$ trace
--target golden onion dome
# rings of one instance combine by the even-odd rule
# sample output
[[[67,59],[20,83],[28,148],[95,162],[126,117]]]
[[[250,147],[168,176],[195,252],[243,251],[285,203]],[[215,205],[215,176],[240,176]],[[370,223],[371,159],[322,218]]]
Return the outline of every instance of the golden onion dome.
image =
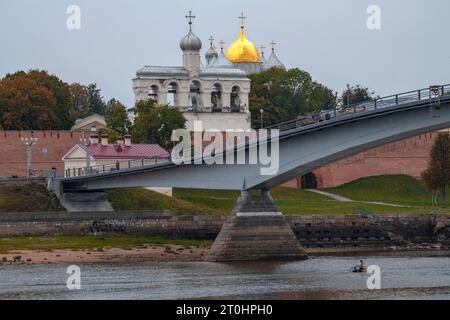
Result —
[[[237,62],[235,63],[244,62],[250,62],[261,63],[261,57],[259,52],[256,47],[252,42],[247,39],[244,31],[244,27],[242,25],[240,35],[238,39],[230,45],[227,51],[226,55],[228,59],[232,62]]]

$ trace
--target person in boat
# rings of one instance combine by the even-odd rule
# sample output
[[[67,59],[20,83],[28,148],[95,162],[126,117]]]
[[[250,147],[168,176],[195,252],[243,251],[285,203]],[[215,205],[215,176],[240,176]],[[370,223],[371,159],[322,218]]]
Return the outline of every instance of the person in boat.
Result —
[[[360,264],[359,267],[360,271],[365,271],[367,268],[367,266],[364,262],[364,260],[360,260]]]

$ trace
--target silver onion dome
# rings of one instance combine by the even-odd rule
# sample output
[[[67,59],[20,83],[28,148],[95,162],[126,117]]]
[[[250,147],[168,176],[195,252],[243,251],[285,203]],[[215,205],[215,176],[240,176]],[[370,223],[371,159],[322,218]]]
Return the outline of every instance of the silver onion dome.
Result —
[[[225,55],[223,51],[223,49],[220,54],[218,56],[213,62],[210,67],[213,68],[234,68],[234,66],[228,59]]]
[[[273,50],[272,53],[268,59],[263,63],[263,70],[268,70],[275,67],[278,68],[286,70],[286,68],[285,66],[280,60],[277,56]]]
[[[218,58],[218,55],[216,50],[212,45],[205,54],[205,57],[208,62],[212,62],[215,58]]]
[[[187,35],[182,38],[180,42],[180,46],[181,50],[186,51],[200,51],[202,47],[202,43],[200,39],[190,31]]]

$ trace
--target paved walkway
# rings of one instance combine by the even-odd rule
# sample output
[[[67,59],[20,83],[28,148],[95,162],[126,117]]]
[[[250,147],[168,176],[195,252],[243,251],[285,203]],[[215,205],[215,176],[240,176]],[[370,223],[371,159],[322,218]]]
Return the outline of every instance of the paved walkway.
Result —
[[[380,202],[364,201],[357,201],[331,193],[319,190],[309,189],[306,190],[312,192],[313,192],[333,199],[339,202],[348,202],[355,203],[370,204],[386,206],[392,207],[403,208],[412,208],[412,206],[403,205]]]

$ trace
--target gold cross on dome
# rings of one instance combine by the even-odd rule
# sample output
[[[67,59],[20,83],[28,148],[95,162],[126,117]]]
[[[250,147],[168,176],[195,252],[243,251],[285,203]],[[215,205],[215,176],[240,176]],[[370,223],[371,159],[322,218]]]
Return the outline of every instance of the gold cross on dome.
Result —
[[[215,39],[214,39],[211,35],[209,39],[208,39],[210,42],[211,48],[213,45],[213,43]]]
[[[244,27],[244,20],[248,17],[245,17],[243,12],[241,12],[241,16],[237,18],[241,19],[241,26]]]

